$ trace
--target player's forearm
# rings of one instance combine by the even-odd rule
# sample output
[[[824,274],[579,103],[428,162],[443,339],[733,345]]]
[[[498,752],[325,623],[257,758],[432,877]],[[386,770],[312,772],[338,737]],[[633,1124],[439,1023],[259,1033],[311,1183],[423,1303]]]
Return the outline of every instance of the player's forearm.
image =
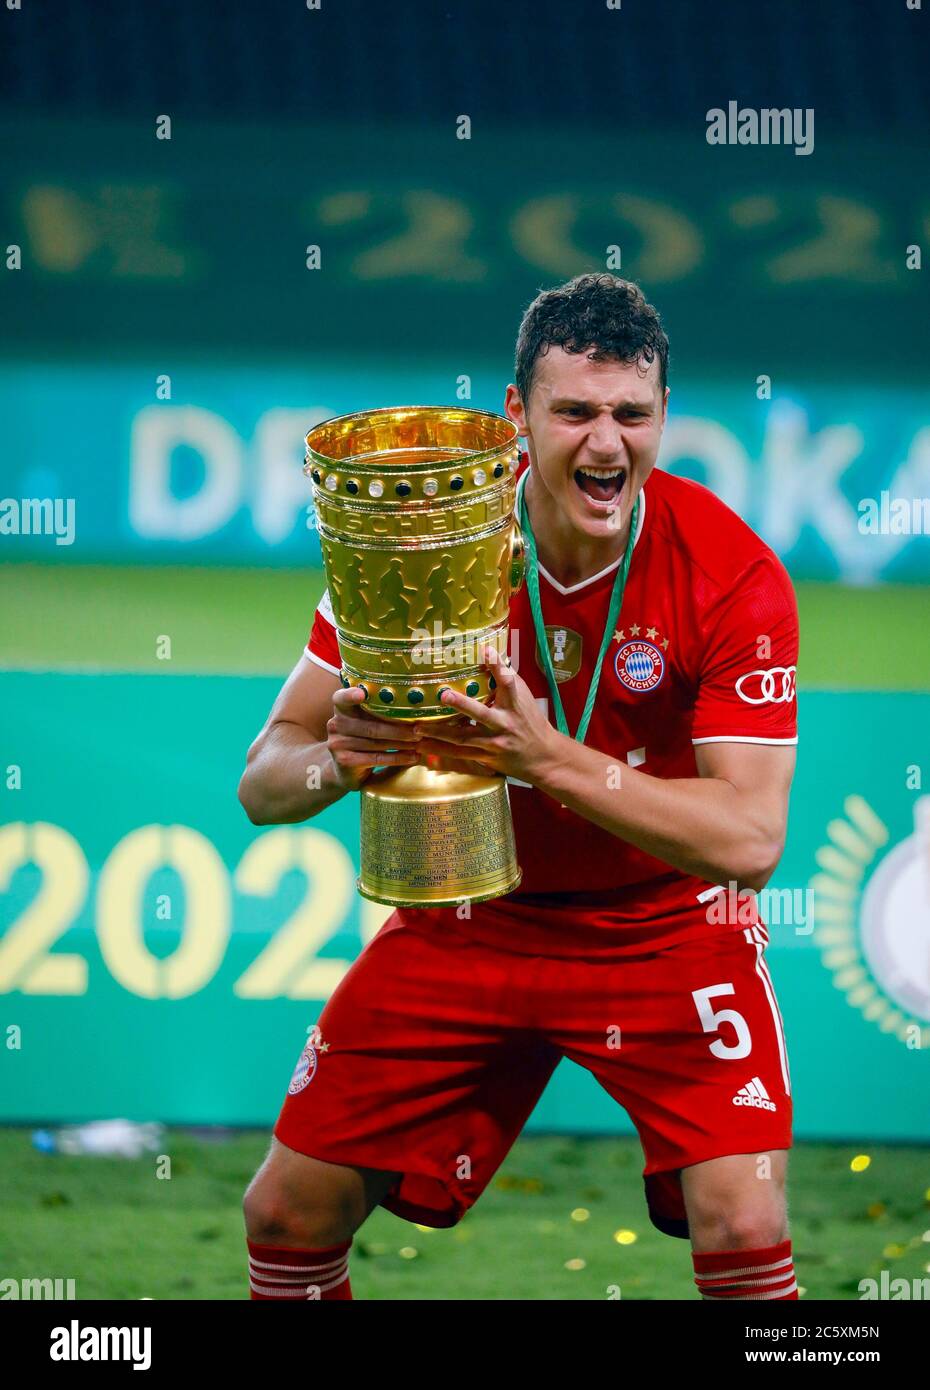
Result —
[[[730,783],[717,778],[661,779],[631,768],[562,734],[551,742],[552,755],[532,781],[541,790],[600,827],[674,867],[714,883],[735,881],[742,886],[761,890],[773,872],[782,851],[781,840],[749,797]]]
[[[336,768],[326,743],[308,740],[306,731],[296,725],[281,722],[273,725],[263,733],[249,751],[247,766],[239,785],[239,799],[253,824],[287,824],[307,820],[344,795],[347,788],[339,782]]]

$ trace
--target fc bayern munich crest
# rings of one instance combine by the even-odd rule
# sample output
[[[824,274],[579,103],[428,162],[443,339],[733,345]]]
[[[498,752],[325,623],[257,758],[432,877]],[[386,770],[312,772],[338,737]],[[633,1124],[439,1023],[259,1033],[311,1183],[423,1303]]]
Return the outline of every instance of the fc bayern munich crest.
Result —
[[[317,1053],[313,1042],[308,1042],[300,1056],[288,1087],[288,1095],[296,1095],[308,1086],[315,1074],[317,1067]]]
[[[661,683],[664,676],[666,663],[662,650],[652,642],[638,639],[625,641],[620,647],[615,656],[615,669],[618,679],[625,688],[636,693],[645,693],[657,688]]]

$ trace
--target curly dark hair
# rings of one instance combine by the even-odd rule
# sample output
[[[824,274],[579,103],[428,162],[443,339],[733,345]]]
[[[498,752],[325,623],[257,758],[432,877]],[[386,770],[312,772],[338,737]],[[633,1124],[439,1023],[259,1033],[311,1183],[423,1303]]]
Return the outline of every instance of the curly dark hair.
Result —
[[[553,345],[573,353],[587,353],[596,361],[615,359],[624,363],[643,361],[648,365],[658,356],[660,389],[664,396],[667,379],[669,344],[658,314],[635,283],[603,272],[578,275],[563,285],[543,291],[534,299],[523,316],[517,339],[515,361],[515,382],[525,406],[529,400],[537,360]]]

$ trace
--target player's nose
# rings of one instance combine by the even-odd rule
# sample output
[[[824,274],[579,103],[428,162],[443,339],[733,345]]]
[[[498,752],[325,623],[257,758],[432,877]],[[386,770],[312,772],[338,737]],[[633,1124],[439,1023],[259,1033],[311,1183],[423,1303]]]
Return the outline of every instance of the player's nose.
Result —
[[[599,419],[592,422],[586,442],[593,461],[609,466],[613,464],[619,465],[622,460],[623,448],[623,437],[621,428],[614,419],[604,420]]]

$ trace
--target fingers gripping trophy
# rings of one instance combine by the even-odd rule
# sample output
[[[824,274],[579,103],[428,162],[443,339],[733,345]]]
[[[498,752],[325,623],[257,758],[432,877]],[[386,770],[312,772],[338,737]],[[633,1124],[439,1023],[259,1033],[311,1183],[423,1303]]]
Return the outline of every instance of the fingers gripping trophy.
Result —
[[[515,479],[519,450],[516,427],[502,415],[454,407],[396,407],[341,416],[319,424],[306,435],[306,471],[312,481],[322,555],[340,648],[342,684],[364,690],[363,707],[382,718],[417,721],[459,717],[440,703],[443,690],[452,689],[484,702],[492,700],[495,681],[476,656],[485,642],[507,660],[509,599],[523,581],[523,542],[515,517]],[[361,787],[361,870],[357,888],[368,899],[395,906],[442,906],[493,898],[510,892],[520,881],[505,777],[438,770],[421,765],[376,769]]]

